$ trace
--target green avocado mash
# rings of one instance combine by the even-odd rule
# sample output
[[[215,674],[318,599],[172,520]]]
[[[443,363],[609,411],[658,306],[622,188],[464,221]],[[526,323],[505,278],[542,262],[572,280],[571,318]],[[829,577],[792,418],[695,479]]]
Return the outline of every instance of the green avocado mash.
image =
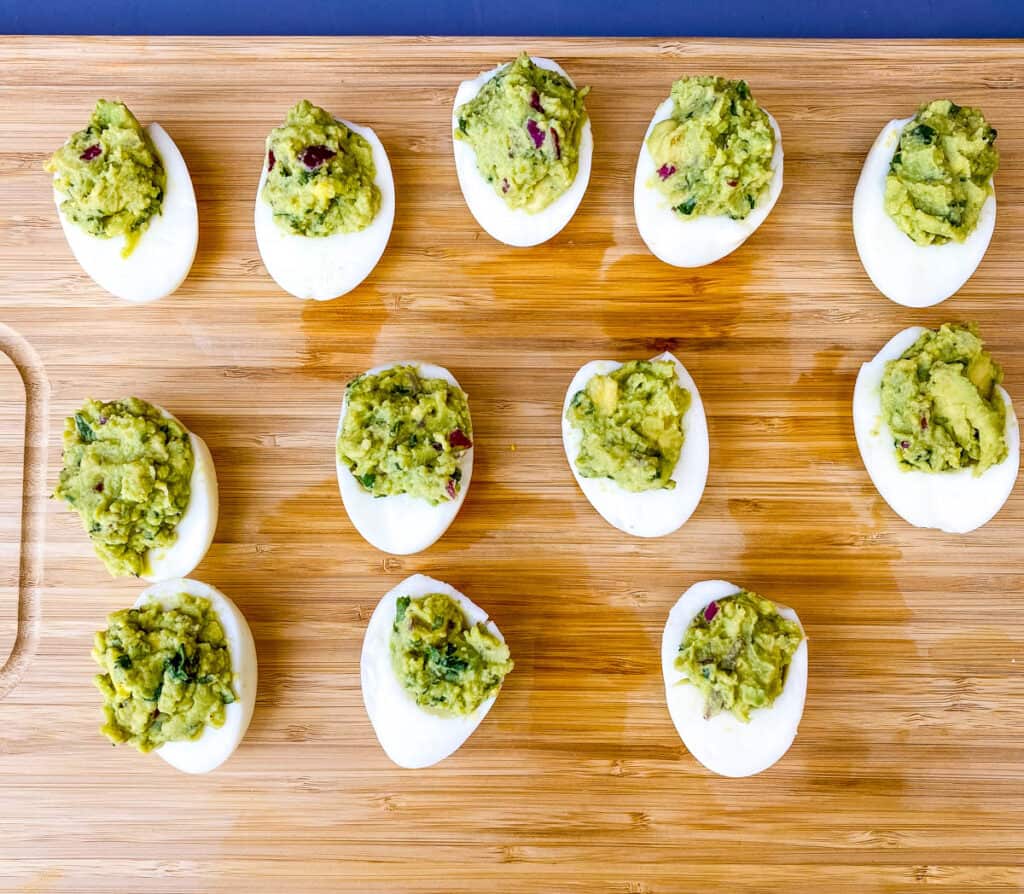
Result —
[[[464,452],[472,446],[472,427],[465,393],[445,380],[421,378],[415,366],[397,366],[372,375],[362,375],[348,383],[346,411],[337,443],[338,460],[346,465],[363,488],[377,497],[405,494],[424,499],[433,504],[454,499],[461,487],[462,474],[459,462]]]
[[[390,649],[393,666],[400,682],[420,706],[438,714],[465,715],[474,712],[483,701],[497,694],[505,676],[514,668],[508,646],[481,624],[469,625],[460,605],[448,595],[431,594],[417,599],[402,597],[397,600],[396,615],[390,639]]]
[[[163,164],[153,144],[125,103],[99,99],[96,104],[88,127],[74,134],[48,161],[44,169],[55,175],[54,187],[66,197],[60,207],[65,217],[90,234],[102,238],[125,236],[122,257],[129,256],[154,215],[161,213],[166,181]]]
[[[165,418],[156,408],[136,397],[111,402],[87,401],[79,411],[65,420],[63,465],[55,495],[77,511],[99,557],[113,576],[140,575],[148,573],[148,550],[172,545],[176,539],[176,527],[188,506],[194,457],[188,433],[176,420]]]
[[[689,391],[679,385],[675,365],[669,361],[630,361],[607,375],[595,375],[572,398],[566,416],[572,426],[582,432],[582,442],[575,466],[581,476],[589,478],[610,478],[627,490],[636,492],[657,489],[674,489],[676,482],[670,477],[678,461],[684,439],[683,418],[691,402]]]
[[[225,722],[225,706],[235,701],[231,654],[221,625],[208,599],[182,593],[168,609],[156,601],[109,615],[107,630],[96,633],[92,656],[104,672],[95,677],[96,686],[104,696],[105,723],[100,730],[113,744],[130,743],[146,753],[168,742],[199,738],[206,723],[218,728]]]
[[[976,476],[1006,458],[1005,406],[995,388],[1002,380],[1002,370],[984,348],[976,325],[945,324],[937,331],[927,331],[898,359],[887,362],[881,386],[881,401],[883,416],[892,433],[897,457],[902,468],[931,472],[941,472],[972,467]]]
[[[741,721],[749,722],[751,710],[771,706],[783,690],[787,672],[794,654],[803,639],[803,632],[799,624],[781,616],[772,602],[752,592],[744,590],[734,595],[711,603],[698,613],[687,628],[675,664],[676,669],[684,673],[688,681],[697,687],[705,698],[705,719],[728,710]]]
[[[466,141],[475,151],[477,169],[509,207],[535,213],[547,207],[571,186],[577,174],[582,129],[587,118],[584,102],[590,88],[575,89],[563,75],[537,66],[524,52],[487,81],[474,98],[457,109],[458,126],[454,134],[455,139]]]
[[[919,245],[943,244],[953,240],[963,242],[975,229],[984,203],[993,190],[990,181],[998,166],[999,154],[994,145],[997,133],[987,122],[979,109],[959,106],[947,100],[937,100],[921,106],[914,119],[904,126],[886,178],[884,209],[901,230]]]
[[[325,237],[339,232],[348,233],[359,231],[370,225],[380,208],[381,194],[375,183],[376,172],[370,142],[336,120],[326,111],[304,100],[289,110],[284,125],[273,130],[267,138],[267,175],[261,197],[272,209],[276,223],[289,233],[312,237]]]
[[[720,77],[698,76],[677,80],[670,89],[673,106],[672,116],[656,124],[646,141],[656,169],[652,184],[667,196],[670,204],[680,217],[715,216],[726,215],[733,219],[744,219],[767,193],[773,176],[771,165],[775,146],[775,135],[768,116],[756,103],[745,81],[731,81]]]

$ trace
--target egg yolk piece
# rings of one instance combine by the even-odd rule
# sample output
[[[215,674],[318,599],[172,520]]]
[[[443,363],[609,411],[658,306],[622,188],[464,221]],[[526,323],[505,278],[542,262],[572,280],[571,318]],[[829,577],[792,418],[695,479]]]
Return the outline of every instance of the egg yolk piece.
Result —
[[[803,638],[803,632],[799,624],[781,616],[773,603],[754,593],[744,590],[732,596],[711,602],[693,618],[686,631],[674,667],[703,694],[705,705],[704,715],[707,719],[727,710],[744,723],[749,722],[751,710],[770,707],[783,690],[789,665]]]
[[[938,331],[926,330],[899,359],[887,361],[881,385],[882,412],[892,434],[896,456],[902,468],[935,473],[970,468],[977,477],[1007,457],[1006,426],[1006,408],[996,388],[1002,380],[1002,370],[985,349],[976,325],[944,324]]]
[[[903,127],[886,177],[884,203],[885,211],[903,233],[919,245],[940,245],[953,241],[963,243],[976,229],[984,203],[993,192],[991,180],[998,167],[999,154],[994,144],[997,133],[987,122],[979,109],[959,106],[947,99],[923,104],[912,120]]]
[[[65,197],[59,208],[66,218],[87,233],[101,238],[126,237],[122,257],[128,257],[154,216],[161,213],[166,186],[166,175],[160,158],[147,134],[124,103],[99,99],[96,104],[88,126],[74,134],[48,161],[45,169],[55,175],[54,186]]]
[[[474,150],[478,172],[510,208],[535,213],[547,207],[567,191],[574,181],[578,172],[582,130],[587,118],[584,102],[590,88],[577,89],[560,73],[539,66],[524,52],[514,62],[498,71],[480,90],[473,99],[457,108],[454,138],[466,142]]]
[[[772,163],[775,147],[775,134],[768,115],[754,100],[746,83],[717,77],[701,76],[680,79],[672,85],[672,116],[656,124],[646,140],[656,171],[650,183],[668,198],[669,203],[679,217],[726,216],[734,220],[745,219],[767,193],[774,174]]]
[[[66,419],[63,437],[64,464],[54,496],[64,501],[78,513],[97,553],[112,576],[142,576],[149,573],[148,551],[172,546],[178,537],[176,530],[190,503],[192,471],[195,459],[188,433],[176,419],[166,417],[158,408],[136,397],[111,402],[87,401],[79,411]]]
[[[683,418],[692,401],[689,392],[679,384],[675,365],[669,361],[657,360],[628,362],[606,375],[596,375],[572,398],[566,416],[571,425],[582,432],[582,441],[575,465],[580,475],[587,478],[610,478],[625,489],[634,492],[659,489],[673,489],[676,483],[671,477],[679,458],[684,441]]]
[[[514,667],[508,646],[481,623],[469,624],[460,606],[449,595],[434,593],[419,598],[401,597],[397,600],[395,618],[389,642],[393,668],[401,684],[420,707],[433,713],[448,715],[470,715],[487,699],[496,696],[505,677]]]
[[[376,173],[372,148],[368,140],[307,100],[302,100],[288,112],[285,123],[271,132],[267,139],[267,174],[261,197],[272,210],[275,223],[288,233],[311,237],[326,237],[339,233],[352,233],[366,229],[373,221],[381,207],[381,192],[375,182]]]
[[[152,601],[140,607],[115,612],[108,619],[108,628],[96,634],[92,656],[103,672],[94,679],[104,698],[105,722],[100,731],[115,744],[129,743],[145,753],[169,742],[193,740],[201,736],[206,725],[221,727],[225,721],[225,706],[237,700],[233,684],[232,660],[225,634],[209,600],[183,592],[168,604]]]

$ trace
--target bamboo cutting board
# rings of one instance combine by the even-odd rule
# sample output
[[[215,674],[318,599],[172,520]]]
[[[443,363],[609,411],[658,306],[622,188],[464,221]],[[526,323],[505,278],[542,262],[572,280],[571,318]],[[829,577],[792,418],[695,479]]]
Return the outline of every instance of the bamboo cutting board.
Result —
[[[0,41],[0,321],[0,343],[27,379],[30,401],[9,362],[0,357],[0,655],[15,654],[0,676],[0,714],[0,891],[9,892],[668,892],[1024,890],[1024,487],[985,529],[963,538],[909,528],[882,503],[858,460],[849,409],[856,370],[899,328],[977,319],[1019,402],[1024,399],[1024,48],[1020,44],[565,40],[27,39]],[[48,498],[59,470],[61,420],[86,397],[128,394],[164,404],[210,443],[220,478],[222,512],[214,547],[194,575],[231,595],[250,619],[261,663],[257,710],[245,743],[219,772],[196,779],[100,738],[91,635],[141,587],[106,577],[71,513]],[[1000,133],[999,218],[989,255],[963,291],[941,307],[913,312],[876,293],[856,258],[849,211],[860,164],[883,123],[942,95],[981,107]],[[683,588],[709,576],[730,579],[797,608],[810,636],[811,676],[801,733],[785,759],[761,776],[739,781],[711,776],[681,747],[665,708],[658,647],[666,614]],[[703,72],[745,78],[784,132],[786,187],[768,222],[734,255],[703,270],[675,271],[649,255],[635,231],[631,203],[634,163],[649,117],[678,75]],[[160,121],[189,162],[200,204],[200,251],[181,291],[152,306],[132,307],[103,295],[74,263],[56,220],[43,161],[87,116],[97,96],[122,97],[144,122]],[[406,357],[446,364],[469,392],[478,444],[475,477],[462,513],[438,545],[412,558],[385,557],[359,538],[342,509],[334,478],[333,439],[344,381],[365,367]],[[330,304],[303,303],[279,291],[260,264],[251,215],[266,133],[300,97],[375,128],[390,153],[399,197],[395,230],[383,262],[359,290]],[[576,488],[561,449],[559,417],[565,385],[587,359],[648,357],[666,348],[677,352],[701,386],[713,446],[709,485],[697,513],[676,535],[646,543],[607,527]],[[578,214],[558,238],[531,251],[505,248],[480,231],[460,196],[450,150],[449,111],[458,82],[526,49],[559,59],[579,83],[593,85],[594,177]],[[432,770],[400,772],[380,751],[361,705],[357,662],[365,624],[378,596],[415,571],[446,579],[486,608],[503,629],[518,663],[492,713],[459,753]]]

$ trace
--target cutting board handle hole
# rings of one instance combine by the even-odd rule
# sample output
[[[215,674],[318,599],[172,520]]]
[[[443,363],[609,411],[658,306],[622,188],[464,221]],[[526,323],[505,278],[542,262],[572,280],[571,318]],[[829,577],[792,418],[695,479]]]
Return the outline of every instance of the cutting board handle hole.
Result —
[[[45,537],[47,433],[50,386],[40,358],[30,344],[14,330],[0,322],[0,504],[3,508],[0,524],[0,687],[0,699],[15,688],[35,653],[41,616],[41,590],[43,582],[43,550]]]

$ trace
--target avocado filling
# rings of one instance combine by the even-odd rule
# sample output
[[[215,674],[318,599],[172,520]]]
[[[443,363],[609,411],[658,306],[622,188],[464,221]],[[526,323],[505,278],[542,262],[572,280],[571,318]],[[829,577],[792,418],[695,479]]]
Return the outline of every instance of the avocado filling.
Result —
[[[161,212],[167,178],[160,157],[145,131],[124,103],[99,99],[96,104],[88,126],[74,134],[48,161],[44,169],[55,176],[54,188],[65,197],[60,206],[65,217],[89,234],[102,238],[126,237],[121,256],[128,257],[153,217]]]
[[[610,478],[626,490],[635,492],[658,489],[673,489],[676,483],[671,477],[679,458],[684,440],[683,418],[692,401],[689,392],[679,384],[675,365],[670,360],[630,361],[607,375],[595,375],[572,398],[566,416],[571,425],[583,434],[576,467],[580,475],[587,478]]]
[[[561,74],[537,66],[524,52],[512,63],[504,67],[485,84],[474,98],[456,109],[458,124],[453,137],[467,142],[474,151],[479,172],[511,209],[523,209],[529,213],[541,211],[563,194],[572,184],[577,174],[582,130],[587,117],[584,102],[589,86],[578,90]]]
[[[380,208],[381,194],[375,183],[376,173],[371,145],[365,138],[334,119],[328,112],[304,100],[289,110],[284,125],[271,131],[266,142],[267,177],[260,195],[272,210],[276,223],[288,233],[312,237],[324,237],[339,233],[357,232],[369,226]]]
[[[727,710],[742,722],[749,722],[751,711],[770,707],[783,690],[791,660],[804,637],[799,623],[782,617],[772,602],[752,592],[744,590],[732,596],[712,602],[696,615],[688,627],[674,665],[705,697],[705,720]]]
[[[66,419],[63,437],[63,467],[54,495],[77,511],[100,559],[113,576],[142,575],[149,572],[148,551],[173,545],[177,537],[176,528],[188,507],[194,458],[188,432],[175,420],[164,417],[158,409],[136,397],[111,402],[87,401],[79,411]]]
[[[362,375],[348,383],[346,395],[346,410],[337,443],[337,457],[351,472],[363,489],[378,497],[407,494],[435,504],[454,499],[462,486],[461,457],[472,445],[472,428],[466,396],[462,390],[443,379],[422,378],[415,366],[394,367],[372,375]]]
[[[662,192],[678,216],[689,219],[699,216],[727,216],[736,220],[744,220],[767,194],[773,175],[772,162],[775,146],[775,135],[769,117],[755,102],[745,81],[731,81],[720,77],[698,76],[677,80],[671,88],[672,116],[656,124],[647,139],[647,146],[657,171],[650,184]]]
[[[892,433],[897,459],[904,469],[941,473],[971,467],[977,476],[1006,458],[1008,450],[1005,435],[1005,406],[995,387],[1002,381],[1002,370],[985,349],[976,325],[945,324],[937,331],[925,331],[900,358],[887,362],[881,385],[881,405],[884,418]]]
[[[998,167],[999,154],[994,144],[998,132],[987,123],[979,108],[959,106],[947,100],[937,100],[921,106],[917,114],[903,129],[886,178],[884,205],[886,212],[903,232],[919,245],[940,245],[952,241],[963,242],[976,228],[983,204],[993,192],[991,179]]]
[[[104,697],[105,722],[100,731],[114,744],[129,743],[146,753],[168,742],[197,739],[207,724],[218,728],[225,722],[225,706],[235,701],[231,655],[222,627],[208,599],[181,593],[168,608],[155,601],[109,615],[107,629],[96,633],[92,655],[103,672],[95,677],[95,684]]]
[[[420,706],[434,713],[446,715],[466,715],[472,713],[487,699],[497,694],[505,677],[514,667],[507,645],[489,631],[483,623],[469,624],[459,604],[448,595],[431,594],[417,599],[402,597],[397,600],[396,615],[390,639],[390,650],[393,666],[400,682]]]

